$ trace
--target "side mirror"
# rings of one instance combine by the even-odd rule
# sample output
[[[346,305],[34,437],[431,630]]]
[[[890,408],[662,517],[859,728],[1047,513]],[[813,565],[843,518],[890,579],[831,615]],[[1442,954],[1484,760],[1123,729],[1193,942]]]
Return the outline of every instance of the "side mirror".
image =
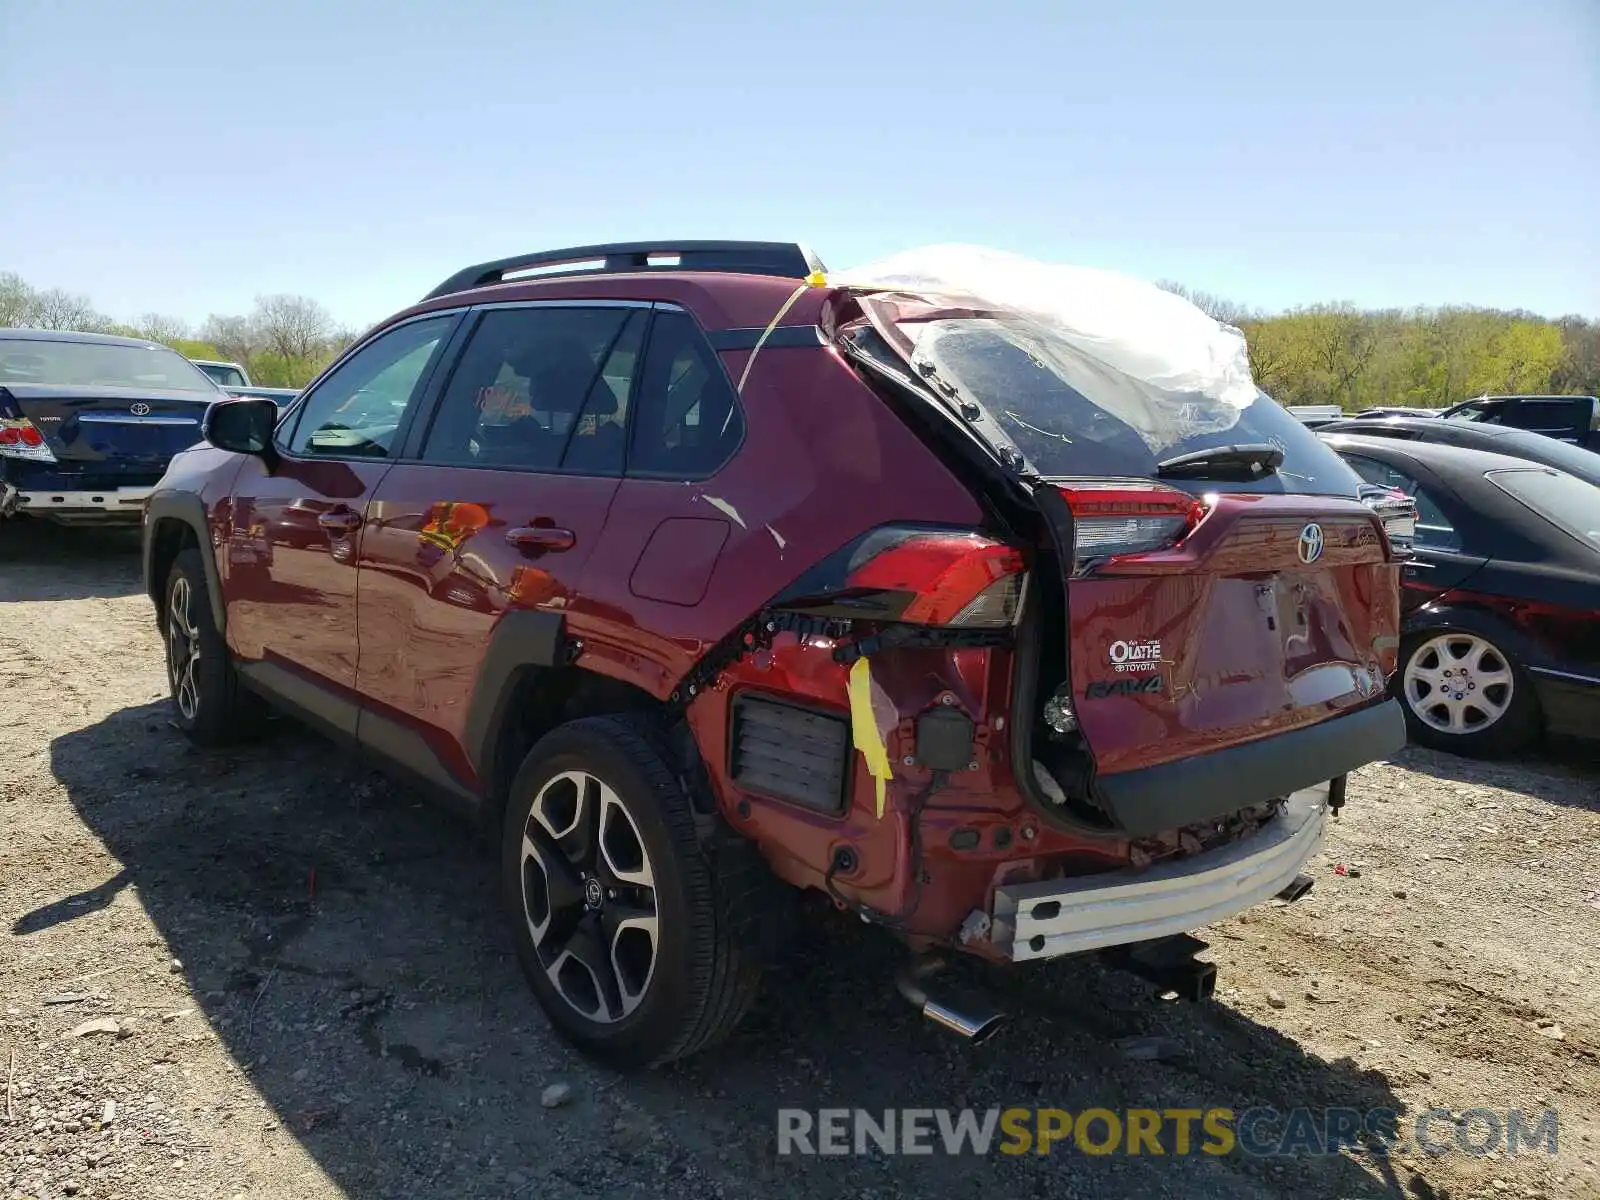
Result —
[[[208,409],[202,424],[203,435],[209,443],[221,449],[262,458],[270,470],[279,459],[273,441],[273,434],[281,415],[277,404],[269,398],[251,397],[214,402]]]

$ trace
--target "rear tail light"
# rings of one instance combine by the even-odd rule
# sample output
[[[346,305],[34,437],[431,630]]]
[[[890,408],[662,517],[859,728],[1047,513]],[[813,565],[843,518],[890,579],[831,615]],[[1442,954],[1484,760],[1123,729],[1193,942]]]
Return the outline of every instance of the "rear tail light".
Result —
[[[28,418],[0,418],[0,456],[42,462],[55,462],[56,458],[39,431]]]
[[[1165,485],[1109,481],[1076,483],[1059,487],[1075,518],[1074,576],[1122,557],[1169,549],[1181,541],[1198,522],[1205,510],[1200,501],[1188,493]]]
[[[909,594],[909,598],[896,619],[906,623],[974,628],[1006,627],[1016,621],[1026,576],[1023,556],[1018,549],[974,533],[908,531],[907,535],[848,573],[846,589]]]
[[[1361,500],[1379,516],[1392,553],[1398,558],[1409,558],[1413,553],[1417,520],[1417,508],[1415,500],[1398,489],[1365,484],[1361,490]]]

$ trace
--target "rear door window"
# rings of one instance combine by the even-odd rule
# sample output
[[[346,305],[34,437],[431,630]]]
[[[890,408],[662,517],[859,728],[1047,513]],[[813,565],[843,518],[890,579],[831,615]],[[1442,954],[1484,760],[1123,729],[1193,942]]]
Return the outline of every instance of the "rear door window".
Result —
[[[1414,477],[1389,464],[1357,454],[1346,454],[1345,459],[1361,478],[1369,483],[1402,491],[1416,503],[1418,512],[1415,543],[1418,548],[1457,552],[1462,549],[1461,538],[1432,493]]]
[[[420,454],[424,462],[541,471],[570,470],[588,474],[620,475],[624,463],[628,407],[648,310],[624,307],[573,307],[555,305],[489,310],[475,329],[447,385]]]
[[[1508,423],[1520,428],[1558,438],[1572,439],[1577,436],[1580,420],[1588,416],[1588,404],[1577,399],[1551,398],[1521,400]]]

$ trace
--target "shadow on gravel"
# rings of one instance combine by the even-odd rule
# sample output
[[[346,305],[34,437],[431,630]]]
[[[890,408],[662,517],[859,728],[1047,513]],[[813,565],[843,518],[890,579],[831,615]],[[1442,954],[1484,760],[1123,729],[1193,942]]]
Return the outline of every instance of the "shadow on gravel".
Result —
[[[1391,761],[1414,771],[1468,785],[1500,787],[1551,803],[1600,812],[1600,742],[1564,740],[1543,743],[1528,752],[1503,760],[1483,760],[1463,757],[1410,745]],[[1530,776],[1540,784],[1537,792],[1529,792]]]
[[[84,821],[124,864],[130,885],[183,967],[212,1030],[275,1111],[278,1130],[241,1116],[241,1136],[296,1140],[351,1197],[854,1197],[1435,1196],[1446,1196],[1372,1158],[1089,1156],[1059,1146],[1053,1155],[781,1157],[775,1152],[778,1108],[866,1107],[1250,1108],[1257,1105],[1402,1109],[1384,1076],[1345,1060],[1326,1062],[1222,1005],[1161,1005],[1130,978],[1078,961],[1003,976],[995,985],[1013,1020],[994,1040],[969,1048],[912,1013],[891,987],[898,949],[885,935],[825,911],[806,917],[757,1010],[727,1045],[663,1072],[626,1079],[587,1064],[552,1036],[521,978],[497,917],[492,859],[464,828],[307,733],[281,726],[236,753],[197,753],[167,724],[164,704],[137,706],[52,742],[52,766]],[[1175,1040],[1180,1056],[1168,1061],[1135,1061],[1116,1043],[1148,1034]],[[540,1090],[558,1080],[573,1085],[570,1104],[542,1109]]]
[[[42,520],[18,518],[0,521],[0,602],[14,602],[132,595],[142,591],[139,526],[95,527],[71,528]]]

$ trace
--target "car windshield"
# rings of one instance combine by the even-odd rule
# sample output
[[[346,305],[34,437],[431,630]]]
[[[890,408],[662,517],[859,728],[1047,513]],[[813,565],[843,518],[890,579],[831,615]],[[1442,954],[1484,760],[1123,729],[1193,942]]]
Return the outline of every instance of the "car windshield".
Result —
[[[176,352],[161,347],[40,339],[8,339],[0,342],[0,385],[11,383],[75,386],[97,386],[171,390],[216,394],[216,387],[200,370]]]
[[[1487,472],[1486,476],[1492,483],[1553,524],[1600,554],[1600,488],[1554,469],[1523,469],[1500,469]]]
[[[1359,482],[1352,470],[1305,425],[1262,392],[1244,409],[1197,393],[1173,393],[1129,376],[1083,352],[1031,320],[1006,316],[982,316],[899,322],[896,329],[912,343],[912,367],[949,384],[985,406],[1039,474],[1056,477],[1114,475],[1155,478],[1162,463],[1178,456],[1233,445],[1271,445],[1283,454],[1277,473],[1251,482],[1204,479],[1205,490],[1241,490],[1354,495]]]
[[[240,369],[229,365],[215,364],[195,364],[206,374],[223,387],[244,387],[248,386],[245,376]]]

